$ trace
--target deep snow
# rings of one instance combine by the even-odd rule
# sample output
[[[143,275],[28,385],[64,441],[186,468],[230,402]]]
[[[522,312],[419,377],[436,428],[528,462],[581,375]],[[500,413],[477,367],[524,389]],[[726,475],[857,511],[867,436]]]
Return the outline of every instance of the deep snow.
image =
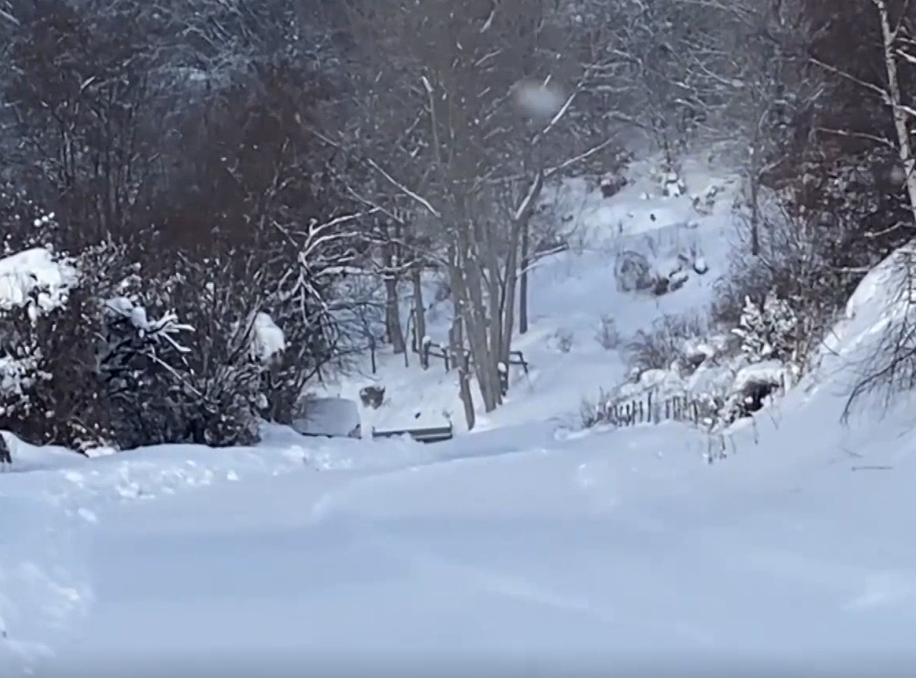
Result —
[[[640,161],[630,166],[628,186],[608,200],[597,190],[588,191],[584,181],[572,181],[560,191],[547,193],[555,218],[568,220],[570,250],[537,261],[530,274],[530,332],[513,340],[513,349],[522,351],[530,366],[529,374],[517,366],[510,366],[510,391],[503,408],[486,415],[477,396],[477,432],[549,419],[565,425],[578,423],[579,404],[584,397],[596,398],[600,390],[619,384],[627,372],[619,351],[604,349],[596,339],[603,316],[612,317],[623,342],[662,316],[706,309],[716,280],[726,272],[728,253],[733,240],[732,201],[739,183],[736,176],[713,162],[695,159],[684,162],[687,192],[679,197],[664,197],[656,161]],[[372,375],[367,359],[361,372],[316,391],[321,396],[341,396],[359,401],[358,390],[367,385],[384,385],[386,400],[379,410],[363,409],[363,430],[439,426],[451,421],[456,430],[465,430],[463,411],[458,395],[457,372],[445,372],[443,361],[433,359],[427,372],[420,370],[416,354],[408,356],[410,367],[404,367],[404,356],[380,353],[378,372]],[[703,259],[710,269],[705,275],[691,274],[681,290],[658,298],[619,292],[613,272],[618,253],[627,251],[644,254],[659,271],[671,267],[680,253]],[[427,315],[427,335],[435,342],[446,345],[451,314],[448,302],[433,305]],[[699,213],[691,206],[694,194],[702,196],[711,185],[720,188],[709,213]],[[435,297],[436,279],[429,279],[423,298],[430,303]],[[403,290],[404,319],[411,302],[409,286]],[[561,336],[569,338],[568,351],[562,347]]]
[[[851,364],[893,310],[883,269],[866,278],[834,332],[817,370],[775,405],[726,435],[710,437],[681,424],[575,431],[570,426],[582,398],[614,384],[624,373],[620,355],[599,347],[591,337],[599,315],[612,310],[625,334],[644,327],[663,311],[701,307],[724,263],[725,216],[719,213],[694,229],[712,270],[658,303],[617,293],[607,255],[591,250],[558,256],[540,268],[532,299],[537,322],[523,349],[536,371],[527,387],[517,381],[506,407],[488,418],[483,431],[426,447],[404,441],[320,440],[270,426],[259,448],[234,450],[164,447],[92,459],[12,442],[16,472],[0,474],[0,616],[7,638],[0,641],[0,674],[14,676],[28,668],[61,676],[80,668],[99,674],[152,669],[400,671],[525,669],[531,672],[609,669],[699,671],[803,669],[824,674],[916,667],[916,493],[916,449],[905,402],[885,420],[857,417],[847,429],[838,425]],[[411,419],[420,406],[453,407],[453,383],[438,375],[399,368],[393,357],[380,372],[395,396],[378,417]],[[594,202],[592,229],[613,213],[668,209],[673,223],[685,220],[684,201],[643,201],[626,192],[615,201]],[[562,327],[581,337],[566,354],[546,340]],[[705,454],[725,443],[730,457],[710,466]],[[350,395],[367,382],[365,377],[339,386]]]

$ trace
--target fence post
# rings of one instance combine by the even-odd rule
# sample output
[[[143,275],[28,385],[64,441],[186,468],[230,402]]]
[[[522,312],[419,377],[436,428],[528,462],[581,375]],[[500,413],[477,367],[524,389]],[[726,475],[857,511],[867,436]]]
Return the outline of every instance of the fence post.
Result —
[[[429,365],[429,357],[431,345],[431,341],[424,341],[420,347],[420,361],[422,370],[428,369]]]

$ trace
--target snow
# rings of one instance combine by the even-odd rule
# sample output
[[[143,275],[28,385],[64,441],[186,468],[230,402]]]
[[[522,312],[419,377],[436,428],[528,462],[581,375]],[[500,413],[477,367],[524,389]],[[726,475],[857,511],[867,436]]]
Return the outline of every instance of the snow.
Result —
[[[785,365],[779,361],[773,360],[768,360],[762,362],[749,365],[739,370],[734,379],[734,390],[740,391],[750,384],[758,383],[779,385],[780,386],[785,385],[792,374],[787,373],[787,369]]]
[[[576,213],[591,233],[586,245],[543,260],[532,277],[532,331],[515,341],[532,365],[527,378],[511,365],[510,401],[477,431],[438,444],[306,437],[269,425],[258,447],[225,450],[169,445],[88,459],[64,450],[32,447],[10,437],[13,467],[0,477],[0,673],[87,671],[87,675],[162,668],[350,670],[468,668],[706,672],[724,668],[840,672],[916,665],[911,629],[916,628],[916,517],[916,442],[911,434],[912,400],[904,397],[883,421],[867,416],[839,425],[853,364],[896,311],[887,261],[865,279],[823,347],[817,369],[752,420],[713,435],[679,423],[577,430],[567,417],[589,393],[623,383],[626,365],[619,350],[602,348],[594,337],[600,318],[610,314],[625,339],[666,313],[693,311],[709,302],[714,277],[724,272],[727,217],[719,205],[694,228],[683,227],[690,197],[639,199],[651,177],[604,202],[588,194]],[[426,372],[396,356],[383,356],[380,372],[336,385],[344,393],[383,380],[387,404],[369,413],[379,421],[422,420],[438,409],[454,408],[454,377],[435,364]],[[682,289],[658,298],[616,290],[612,255],[623,237],[628,248],[648,238],[655,246],[654,264],[682,246],[702,248],[711,276],[691,275]],[[773,376],[780,365],[770,361],[749,369],[750,376]],[[574,341],[565,354],[550,341],[563,329]],[[682,168],[688,190],[711,179]],[[446,324],[440,315],[428,328],[434,341]],[[727,458],[708,464],[712,448],[728,451]],[[660,369],[645,379],[656,385],[670,373]],[[662,214],[672,213],[648,226],[647,211]]]
[[[598,335],[603,317],[613,318],[624,348],[638,330],[649,328],[659,317],[706,309],[711,300],[716,280],[725,273],[731,241],[732,219],[731,207],[738,180],[728,170],[702,161],[686,162],[680,174],[689,187],[721,186],[710,214],[696,213],[689,196],[666,197],[653,173],[658,161],[633,163],[627,185],[611,198],[603,198],[599,189],[590,191],[582,180],[571,181],[559,191],[548,191],[556,217],[565,221],[572,232],[569,249],[538,260],[530,273],[530,331],[514,338],[512,349],[521,351],[530,367],[527,373],[518,365],[510,365],[508,401],[498,411],[487,414],[482,410],[475,380],[471,386],[477,407],[477,432],[535,420],[550,420],[572,426],[578,422],[578,407],[583,398],[598,398],[599,392],[622,382],[628,370],[620,350],[605,350]],[[359,401],[359,389],[371,385],[385,386],[386,402],[378,409],[362,408],[363,429],[399,429],[446,425],[451,421],[458,432],[466,427],[458,392],[457,371],[446,372],[443,360],[432,358],[427,372],[420,369],[418,355],[408,355],[409,367],[405,367],[403,355],[378,354],[378,371],[372,375],[367,362],[362,372],[338,382],[328,381],[315,395],[343,397]],[[636,295],[618,289],[613,270],[619,254],[633,251],[646,258],[655,272],[686,267],[688,279],[679,290],[657,298],[650,294]],[[447,346],[451,311],[447,302],[434,304],[427,314],[426,341]],[[438,281],[429,277],[424,292],[425,300],[434,300]],[[408,285],[402,293],[405,320],[412,301]],[[691,273],[681,257],[702,265]]]
[[[110,314],[122,317],[130,323],[141,335],[148,334],[156,341],[164,339],[170,342],[182,351],[187,351],[182,347],[171,337],[182,332],[192,331],[194,329],[187,325],[178,323],[177,316],[173,313],[167,313],[156,319],[150,319],[146,308],[125,297],[117,297],[106,301],[106,308]]]
[[[564,105],[566,97],[557,87],[539,82],[527,81],[518,84],[514,89],[514,97],[517,108],[527,116],[546,119],[552,117],[560,112]]]
[[[5,310],[28,303],[32,292],[38,291],[37,301],[41,310],[50,310],[60,305],[68,292],[78,281],[78,272],[69,262],[59,259],[47,248],[33,248],[0,259],[0,308]]]
[[[34,320],[40,313],[50,311],[59,307],[65,302],[68,292],[78,283],[79,273],[69,261],[55,256],[51,250],[44,248],[32,248],[0,259],[0,313],[10,311],[15,308],[27,306],[29,317]],[[37,376],[36,371],[41,356],[35,353],[27,355],[0,355],[0,395],[7,397],[21,394]]]
[[[262,361],[266,361],[283,352],[286,348],[286,341],[283,332],[268,314],[259,311],[255,317],[253,329],[254,335],[254,343],[253,350],[256,356]]]

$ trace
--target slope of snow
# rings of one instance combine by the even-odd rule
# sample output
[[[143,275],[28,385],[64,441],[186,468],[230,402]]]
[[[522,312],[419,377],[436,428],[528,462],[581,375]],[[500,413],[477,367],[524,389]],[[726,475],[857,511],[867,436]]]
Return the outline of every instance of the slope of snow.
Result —
[[[516,383],[509,402],[477,433],[427,447],[409,442],[303,438],[284,428],[268,427],[258,448],[226,450],[168,446],[91,459],[13,441],[14,470],[0,476],[0,671],[6,677],[33,671],[50,675],[200,668],[207,670],[419,671],[444,667],[468,670],[668,670],[695,673],[748,668],[832,672],[916,667],[912,633],[916,625],[916,444],[911,434],[910,398],[885,418],[857,417],[847,429],[838,424],[855,364],[896,311],[890,260],[866,277],[824,348],[818,368],[778,403],[728,433],[710,436],[680,424],[572,432],[555,424],[585,393],[621,376],[620,354],[575,340],[569,352],[555,351],[550,339],[560,327],[583,333],[607,309],[627,333],[646,326],[661,312],[688,309],[707,302],[711,280],[701,277],[659,302],[617,294],[604,252],[594,249],[551,259],[537,272],[536,323],[520,345],[533,364],[527,391]],[[452,385],[433,374],[398,369],[394,357],[383,368],[387,386],[401,384],[385,417],[411,416],[420,403],[448,406]],[[723,261],[725,217],[697,229],[710,265]],[[710,448],[727,448],[729,458],[709,465]]]
[[[484,456],[471,451],[442,460],[432,445],[424,462],[372,473],[355,462],[346,470],[301,469],[149,502],[100,508],[76,568],[93,600],[57,649],[56,665],[68,668],[195,660],[202,666],[227,669],[240,662],[344,670],[384,666],[401,670],[459,660],[470,664],[596,668],[620,666],[646,669],[761,666],[829,670],[916,661],[910,635],[916,623],[916,543],[907,537],[916,526],[912,489],[915,447],[891,428],[879,437],[874,427],[844,432],[825,416],[839,403],[830,396],[795,403],[781,426],[763,427],[757,446],[746,440],[732,459],[709,467],[701,460],[706,442],[697,432],[675,425],[590,433],[558,440],[542,431],[503,440]],[[492,435],[484,433],[459,440],[465,445]]]
[[[528,374],[519,366],[510,366],[510,392],[503,408],[484,416],[475,383],[471,385],[478,407],[477,431],[549,418],[563,424],[576,423],[583,398],[595,398],[600,390],[618,385],[627,372],[620,350],[605,350],[596,339],[603,318],[613,318],[623,345],[639,330],[647,330],[658,317],[706,309],[712,298],[714,282],[726,272],[733,231],[732,201],[739,182],[730,171],[701,160],[686,161],[682,171],[689,191],[680,197],[665,197],[654,173],[658,160],[634,163],[630,169],[630,183],[612,198],[603,198],[599,190],[589,190],[583,181],[572,181],[547,197],[558,218],[567,221],[571,233],[569,250],[539,260],[530,275],[530,331],[513,340],[513,349],[522,351],[530,366]],[[422,371],[417,354],[405,356],[381,353],[376,375],[367,368],[337,383],[326,384],[320,395],[346,397],[358,401],[360,388],[380,384],[386,388],[386,402],[377,410],[362,408],[363,431],[443,425],[450,420],[459,432],[466,429],[455,371],[446,372],[443,360],[432,358],[429,370]],[[618,291],[615,275],[616,255],[629,251],[644,255],[659,271],[672,267],[681,253],[693,257],[710,268],[706,274],[690,274],[683,288],[660,297]],[[427,334],[435,343],[446,345],[451,314],[449,302],[432,305],[427,318]],[[709,214],[693,209],[693,195],[704,195],[712,185],[719,189]],[[423,299],[434,299],[435,283],[431,281]]]

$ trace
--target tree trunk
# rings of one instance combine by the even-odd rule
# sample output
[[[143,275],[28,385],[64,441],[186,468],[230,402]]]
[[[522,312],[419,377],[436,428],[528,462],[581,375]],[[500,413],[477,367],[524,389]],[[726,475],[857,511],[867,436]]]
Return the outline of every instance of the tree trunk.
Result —
[[[905,173],[907,193],[910,204],[910,209],[916,223],[916,158],[913,153],[908,122],[908,113],[903,107],[902,95],[897,66],[897,56],[895,52],[895,44],[896,34],[892,26],[885,0],[872,0],[879,14],[882,31],[885,63],[888,80],[888,103],[892,108],[893,116],[898,143],[898,152]]]
[[[386,333],[389,341],[395,354],[399,354],[406,351],[406,344],[400,320],[400,309],[397,280],[392,276],[385,276],[386,300]]]
[[[530,255],[530,231],[531,221],[543,191],[545,178],[543,171],[539,171],[526,196],[516,211],[511,232],[509,261],[506,268],[506,277],[505,284],[508,310],[505,315],[506,330],[510,338],[504,349],[505,355],[504,360],[508,361],[508,357],[511,346],[511,336],[514,325],[514,307],[516,288],[520,281],[519,300],[519,330],[521,335],[528,331],[528,270]]]
[[[473,365],[473,369],[476,376],[486,412],[491,412],[497,408],[500,403],[496,366],[497,362],[488,341],[487,313],[482,289],[480,272],[476,265],[466,261],[469,280],[466,280],[465,288],[467,295],[462,301],[462,318]]]
[[[759,159],[760,150],[756,142],[751,142],[751,151],[750,166],[747,178],[749,195],[748,200],[751,213],[751,256],[756,257],[760,257],[760,157]]]
[[[383,265],[384,269],[383,277],[386,291],[385,320],[387,338],[395,354],[405,353],[406,345],[400,318],[400,304],[398,290],[398,279],[392,271],[395,265],[394,249],[393,245],[386,245]]]
[[[529,258],[530,254],[530,228],[528,223],[526,223],[522,232],[521,249],[521,266],[519,296],[519,331],[522,335],[527,333],[529,325],[528,310],[528,268],[530,264]]]
[[[450,350],[459,375],[459,394],[463,407],[468,430],[473,430],[476,423],[476,416],[470,384],[471,376],[467,350],[465,348],[460,311],[456,307],[450,333]]]
[[[504,277],[502,294],[503,298],[501,323],[503,328],[502,343],[499,348],[499,360],[505,364],[507,371],[511,349],[513,333],[515,323],[516,295],[519,294],[519,308],[520,326],[523,309],[526,320],[527,331],[527,290],[523,299],[518,289],[520,280],[519,269],[521,261],[522,273],[522,280],[526,280],[528,238],[531,212],[527,209],[513,226],[510,236],[510,251],[506,261],[506,268]]]
[[[413,288],[414,314],[415,319],[414,328],[414,351],[419,352],[422,348],[426,336],[425,307],[422,291],[421,267],[414,267],[411,272],[411,276]]]
[[[374,335],[370,335],[370,350],[371,372],[373,375],[377,373],[377,362],[376,353],[377,349],[376,344],[376,339]]]
[[[751,255],[755,257],[760,256],[759,217],[759,179],[756,160],[757,159],[753,160],[749,178],[750,200],[750,211],[751,209],[750,221]]]
[[[475,240],[477,247],[476,261],[484,266],[480,276],[486,285],[487,295],[486,329],[487,361],[488,377],[495,388],[497,406],[502,400],[502,390],[499,385],[499,364],[502,360],[502,355],[506,332],[512,332],[504,326],[503,311],[506,300],[504,281],[502,278],[492,224],[488,224],[480,229]],[[509,244],[509,254],[510,260],[516,250]],[[507,262],[506,270],[512,264]]]
[[[467,229],[458,227],[454,235],[455,241],[449,267],[449,275],[456,315],[460,317],[463,323],[462,330],[470,351],[471,368],[476,376],[486,412],[494,411],[501,401],[499,394],[497,365],[488,346],[487,327],[487,315],[483,292],[483,283],[479,260],[474,256],[468,254],[473,251],[470,244],[470,234]]]

